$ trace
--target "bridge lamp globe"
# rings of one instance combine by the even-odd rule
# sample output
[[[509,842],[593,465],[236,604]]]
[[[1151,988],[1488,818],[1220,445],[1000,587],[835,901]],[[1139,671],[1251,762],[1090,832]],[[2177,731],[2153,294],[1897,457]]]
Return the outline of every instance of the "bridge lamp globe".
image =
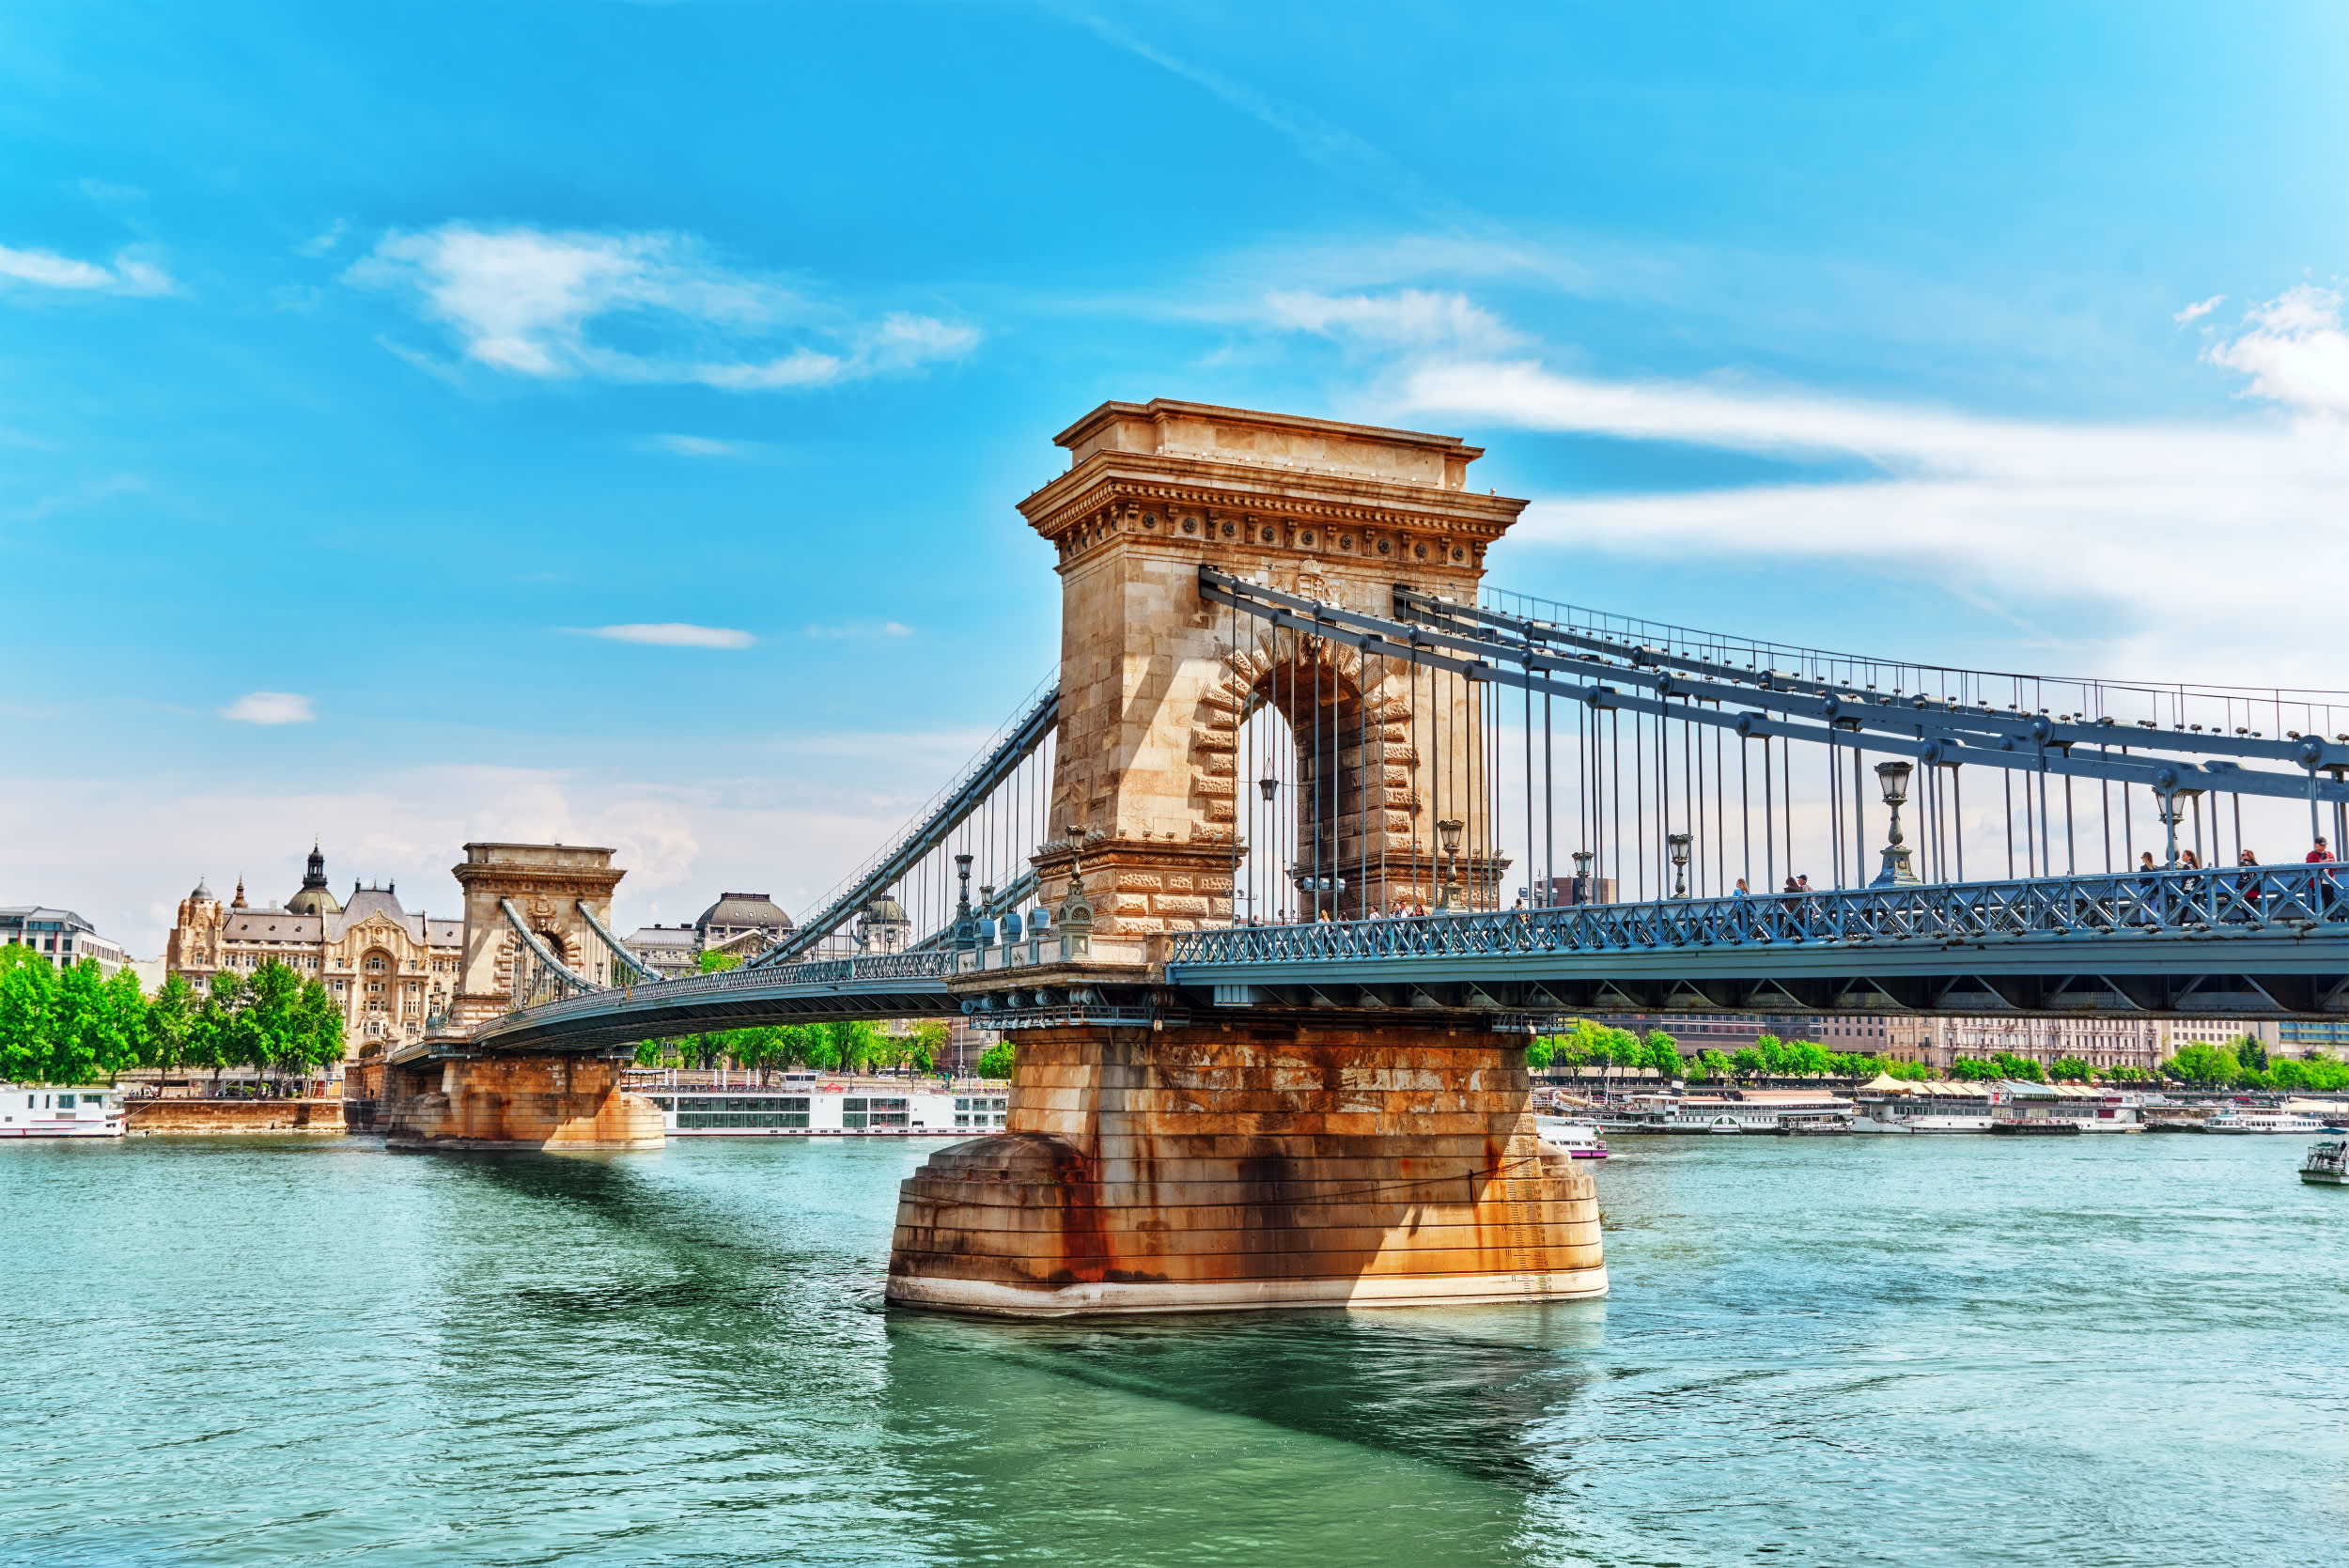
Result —
[[[1882,850],[1882,867],[1870,885],[1879,887],[1917,884],[1920,879],[1910,866],[1910,852],[1905,843],[1899,817],[1900,808],[1907,802],[1909,779],[1914,766],[1906,760],[1892,760],[1875,765],[1881,794],[1890,812],[1887,846]]]
[[[1275,776],[1268,775],[1259,779],[1257,783],[1262,800],[1268,805],[1274,800],[1279,785],[1279,781]]]
[[[1439,843],[1446,863],[1446,875],[1438,891],[1438,908],[1442,910],[1460,908],[1457,857],[1464,822],[1457,818],[1445,818],[1436,823]]]
[[[1667,840],[1675,872],[1674,898],[1688,897],[1686,872],[1690,857],[1691,834],[1686,831],[1668,833]]]

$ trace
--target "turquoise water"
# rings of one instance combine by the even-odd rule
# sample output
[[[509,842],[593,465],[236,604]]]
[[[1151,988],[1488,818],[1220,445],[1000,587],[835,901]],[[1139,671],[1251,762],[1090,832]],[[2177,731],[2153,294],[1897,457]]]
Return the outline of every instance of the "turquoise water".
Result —
[[[1009,1326],[893,1313],[879,1299],[895,1183],[926,1152],[905,1141],[698,1141],[635,1157],[389,1157],[362,1142],[164,1140],[0,1145],[0,1563],[1890,1563],[2239,1564],[2335,1561],[2349,1523],[2349,1190],[2305,1188],[2293,1175],[2303,1140],[2144,1137],[2015,1143],[1983,1138],[1631,1141],[1599,1174],[1614,1293],[1607,1302],[1535,1308]]]

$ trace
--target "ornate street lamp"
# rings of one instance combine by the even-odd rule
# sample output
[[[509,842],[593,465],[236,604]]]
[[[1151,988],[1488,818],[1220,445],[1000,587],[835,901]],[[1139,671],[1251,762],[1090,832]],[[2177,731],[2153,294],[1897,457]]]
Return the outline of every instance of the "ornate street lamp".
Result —
[[[1900,822],[1900,808],[1906,802],[1908,784],[1913,765],[1904,759],[1879,763],[1875,767],[1882,796],[1890,813],[1887,846],[1882,851],[1882,869],[1870,885],[1877,887],[1915,884],[1920,880],[1910,866],[1910,851],[1905,843]]]
[[[1586,905],[1595,902],[1596,891],[1592,881],[1592,869],[1596,852],[1586,850],[1574,851],[1571,856],[1576,867],[1571,903]]]
[[[1445,862],[1445,877],[1438,891],[1438,908],[1439,911],[1459,908],[1459,891],[1457,853],[1464,824],[1460,818],[1446,818],[1436,823]]]
[[[1675,868],[1675,883],[1673,894],[1674,898],[1686,898],[1688,894],[1686,869],[1689,862],[1691,836],[1688,831],[1668,833],[1667,838],[1671,859]]]
[[[959,895],[954,926],[954,945],[958,953],[974,953],[978,944],[978,926],[970,897],[970,877],[974,856],[969,853],[958,853],[954,858],[959,880]]]
[[[1277,777],[1268,774],[1256,781],[1263,800],[1268,805],[1274,800],[1280,783]]]
[[[2164,787],[2164,778],[2174,780],[2175,775],[2167,768],[2157,772],[2155,785],[2157,800],[2157,815],[2167,830],[2167,868],[2173,869],[2181,863],[2177,831],[2186,815],[2192,800],[2203,792],[2199,789],[2178,788],[2173,782]]]

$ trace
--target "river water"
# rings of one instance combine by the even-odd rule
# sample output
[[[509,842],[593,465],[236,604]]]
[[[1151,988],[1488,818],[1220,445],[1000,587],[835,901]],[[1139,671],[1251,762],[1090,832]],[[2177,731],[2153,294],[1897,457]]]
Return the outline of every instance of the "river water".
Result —
[[[2349,1514],[2349,1191],[2298,1184],[2299,1139],[2142,1136],[2018,1142],[1981,1138],[1628,1141],[1599,1174],[1613,1294],[1606,1302],[1519,1308],[1004,1325],[892,1312],[879,1299],[896,1183],[927,1150],[903,1141],[698,1141],[631,1157],[389,1157],[364,1141],[154,1140],[0,1145],[0,1563],[445,1563],[2247,1564],[2337,1561]]]

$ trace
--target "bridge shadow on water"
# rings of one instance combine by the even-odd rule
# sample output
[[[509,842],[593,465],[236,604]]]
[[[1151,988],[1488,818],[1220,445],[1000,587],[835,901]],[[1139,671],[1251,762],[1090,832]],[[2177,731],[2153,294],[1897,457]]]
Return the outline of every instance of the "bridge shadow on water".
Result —
[[[1596,1349],[1604,1336],[1604,1302],[1550,1305],[1185,1314],[1116,1320],[996,1321],[894,1311],[889,1323],[893,1381],[910,1391],[938,1379],[966,1380],[997,1369],[1032,1374],[1125,1399],[1160,1404],[1383,1452],[1512,1489],[1537,1490],[1554,1483],[1561,1458],[1554,1433],[1556,1414],[1598,1381],[1578,1351]]]
[[[512,1154],[434,1157],[423,1393],[442,1439],[433,1483],[453,1511],[539,1516],[550,1498],[574,1498],[617,1551],[656,1539],[698,1544],[709,1561],[1019,1561],[1475,1563],[1525,1560],[1524,1542],[1595,1454],[1577,1452],[1601,1385],[1607,1304],[1174,1315],[1106,1320],[1003,1321],[895,1311],[881,1299],[896,1189],[915,1151],[887,1145],[794,1141],[603,1157]],[[511,1455],[521,1448],[536,1467],[519,1493]]]

